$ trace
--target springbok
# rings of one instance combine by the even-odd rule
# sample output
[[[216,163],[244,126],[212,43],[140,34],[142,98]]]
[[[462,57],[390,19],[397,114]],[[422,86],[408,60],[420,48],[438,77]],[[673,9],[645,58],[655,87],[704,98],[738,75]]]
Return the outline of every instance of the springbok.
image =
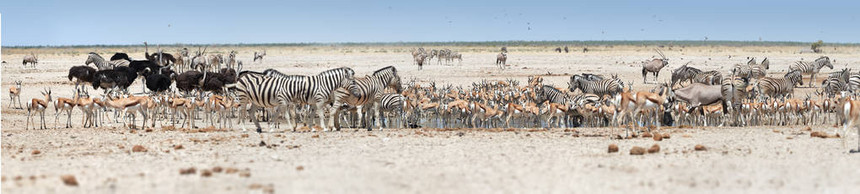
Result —
[[[76,92],[75,90],[73,99],[65,98],[61,97],[57,98],[54,102],[55,112],[56,110],[55,117],[55,128],[59,128],[57,126],[58,120],[60,113],[65,112],[67,115],[67,120],[65,128],[70,128],[71,126],[71,113],[74,108],[77,104],[77,100],[79,99],[79,94],[77,90]]]
[[[841,103],[840,109],[838,114],[841,114],[845,120],[843,124],[843,136],[847,136],[849,128],[854,128],[858,130],[858,136],[860,136],[860,100],[855,100],[846,97],[846,98],[842,99],[840,105]],[[850,150],[850,153],[856,153],[860,152],[860,140],[858,140],[858,148]],[[842,137],[843,146],[847,137]]]
[[[45,99],[40,99],[34,98],[29,102],[27,107],[28,113],[28,117],[26,127],[25,129],[29,129],[29,125],[31,120],[32,113],[37,111],[40,115],[40,120],[41,122],[40,129],[48,129],[45,125],[45,118],[44,113],[52,99],[51,95],[51,91],[52,90],[48,89],[40,93],[44,95]]]
[[[99,126],[94,122],[96,117],[94,117],[96,109],[97,104],[95,103],[94,99],[89,96],[88,92],[85,91],[81,93],[83,97],[78,98],[76,106],[82,111],[83,115],[82,119],[83,127],[88,127],[92,126],[97,127]]]
[[[12,104],[11,102],[16,100],[17,98],[18,106],[17,108],[21,109],[22,108],[20,100],[20,95],[22,87],[22,81],[15,81],[15,83],[16,85],[9,88],[10,101],[9,106],[10,108]]]
[[[116,111],[122,113],[123,123],[126,124],[125,119],[130,113],[132,117],[132,121],[131,128],[135,128],[136,112],[141,113],[144,118],[142,128],[145,127],[146,119],[147,118],[145,108],[145,99],[132,97],[120,98],[113,99],[113,96],[104,96],[102,100],[105,104],[105,105],[112,108]]]

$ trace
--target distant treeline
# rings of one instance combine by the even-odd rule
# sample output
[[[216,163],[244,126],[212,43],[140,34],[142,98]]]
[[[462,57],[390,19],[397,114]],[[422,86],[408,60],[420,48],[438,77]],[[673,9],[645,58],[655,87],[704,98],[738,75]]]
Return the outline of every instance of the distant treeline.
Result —
[[[616,46],[623,46],[627,45],[632,46],[800,46],[807,47],[813,42],[773,41],[727,41],[711,40],[707,41],[695,40],[674,41],[666,40],[632,41],[611,40],[606,41],[470,41],[434,42],[355,42],[333,43],[286,43],[226,44],[166,44],[160,45],[166,47],[200,47],[204,46],[233,47],[273,47],[286,46],[290,47],[313,46],[417,46],[466,46],[497,47],[506,46],[510,47],[519,46]],[[87,48],[91,47],[110,48],[137,47],[142,46],[138,44],[132,45],[76,45],[54,46],[3,46],[3,48]],[[824,43],[829,46],[860,46],[860,43]]]

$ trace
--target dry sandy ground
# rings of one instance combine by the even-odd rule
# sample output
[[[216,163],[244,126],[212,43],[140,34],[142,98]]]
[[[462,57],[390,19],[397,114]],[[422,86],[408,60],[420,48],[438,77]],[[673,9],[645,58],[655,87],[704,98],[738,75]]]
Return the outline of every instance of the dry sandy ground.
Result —
[[[151,131],[130,131],[118,124],[100,128],[81,128],[79,109],[72,114],[74,129],[25,130],[26,110],[8,108],[8,98],[3,97],[2,105],[2,193],[214,193],[241,192],[399,193],[528,192],[580,193],[611,192],[682,193],[701,192],[856,193],[860,188],[860,155],[846,153],[859,141],[854,131],[846,138],[812,138],[805,126],[730,128],[664,128],[661,132],[671,134],[671,138],[658,141],[647,138],[615,140],[606,136],[619,130],[610,128],[563,130],[461,130],[397,129],[369,132],[351,129],[340,132],[310,133],[280,132],[259,134],[242,132],[238,129],[206,131],[172,130],[160,126]],[[551,73],[546,82],[563,88],[568,74],[587,72],[618,75],[635,83],[635,90],[649,89],[655,85],[642,83],[638,63],[655,55],[650,47],[631,46],[591,47],[592,53],[554,54],[549,47],[509,47],[511,69],[499,70],[493,67],[496,47],[450,47],[464,54],[463,63],[449,66],[436,65],[435,61],[420,72],[411,62],[410,47],[384,46],[310,46],[303,47],[237,48],[248,70],[275,68],[290,73],[312,74],[331,67],[350,66],[361,76],[386,65],[396,65],[405,80],[461,85],[482,79],[499,80],[510,78],[525,82],[525,76]],[[132,56],[142,57],[142,48],[4,49],[2,59],[10,63],[2,67],[2,88],[6,89],[17,80],[24,80],[23,100],[39,97],[38,90],[50,86],[58,97],[71,97],[73,85],[64,77],[69,67],[82,64],[88,52],[95,50],[106,56],[113,52],[130,52]],[[795,47],[715,47],[663,48],[672,61],[659,80],[669,80],[669,70],[689,61],[704,70],[718,69],[727,72],[731,64],[745,62],[747,56],[770,57],[773,75],[784,73],[791,61],[816,58],[817,54],[795,54]],[[827,51],[838,67],[860,67],[860,47],[838,47]],[[37,69],[20,67],[20,58],[31,51],[39,53],[41,61]],[[650,147],[655,143],[662,147],[658,153],[635,156],[628,155],[633,146]],[[263,63],[250,63],[251,52],[266,49],[268,54]],[[74,175],[79,186],[66,186],[61,179],[61,175]],[[833,126],[811,126],[812,131],[834,132]],[[618,144],[620,153],[606,153],[609,144]],[[52,106],[46,115],[49,126],[54,127]],[[132,152],[134,145],[144,146],[146,152]],[[179,171],[193,167],[197,172],[183,175]],[[707,151],[693,151],[696,144],[705,145]],[[131,90],[136,93],[142,87],[136,83]],[[209,49],[224,53],[232,48]],[[203,175],[217,167],[223,171]],[[801,89],[800,94],[813,89]]]

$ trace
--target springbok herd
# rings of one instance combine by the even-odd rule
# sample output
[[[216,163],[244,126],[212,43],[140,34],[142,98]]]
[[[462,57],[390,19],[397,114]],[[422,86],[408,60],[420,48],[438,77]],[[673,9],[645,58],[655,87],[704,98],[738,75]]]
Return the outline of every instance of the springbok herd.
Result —
[[[197,127],[198,121],[208,125],[231,128],[237,123],[244,129],[244,121],[255,121],[258,133],[262,131],[258,121],[268,121],[269,132],[279,129],[283,123],[294,132],[301,123],[310,130],[338,130],[342,127],[377,129],[385,127],[400,128],[540,128],[597,127],[624,128],[627,135],[664,126],[750,126],[773,125],[841,125],[843,130],[835,132],[845,136],[850,128],[860,126],[860,74],[859,69],[835,69],[829,57],[823,56],[811,61],[798,61],[784,70],[770,70],[770,60],[750,58],[744,63],[723,65],[730,71],[703,71],[688,63],[671,70],[664,70],[670,59],[657,49],[659,57],[644,61],[640,64],[643,82],[654,81],[661,71],[671,73],[671,83],[653,83],[653,88],[632,88],[633,80],[621,80],[618,76],[572,72],[565,88],[556,87],[539,75],[530,76],[527,80],[487,80],[465,85],[418,84],[415,79],[402,82],[396,66],[387,66],[366,75],[357,75],[348,67],[327,70],[315,75],[290,75],[288,69],[241,70],[242,64],[232,50],[226,57],[221,54],[206,54],[205,48],[191,57],[186,48],[173,55],[158,50],[156,54],[146,53],[145,60],[133,60],[124,53],[117,53],[108,60],[93,52],[86,61],[98,67],[76,66],[69,70],[69,82],[92,84],[93,90],[104,89],[100,95],[92,96],[87,86],[76,87],[71,97],[56,97],[48,87],[41,91],[43,98],[36,98],[20,103],[20,93],[37,90],[23,86],[19,80],[10,88],[8,105],[28,110],[27,128],[36,126],[34,115],[40,116],[39,129],[45,129],[45,111],[53,106],[56,128],[60,115],[66,114],[65,127],[72,127],[71,116],[75,108],[83,112],[82,127],[96,127],[119,123],[130,127],[163,126]],[[425,62],[437,57],[437,64],[451,64],[455,60],[463,61],[463,55],[450,49],[428,50],[417,48],[411,53],[415,64],[421,69]],[[130,93],[128,88],[139,76],[146,84],[143,95]],[[494,61],[503,70],[507,58],[517,56],[503,48]],[[24,66],[38,63],[34,54],[23,58]],[[796,93],[795,87],[814,87],[815,93]],[[266,51],[254,52],[253,63],[261,63]],[[787,72],[782,76],[768,76],[768,71]],[[137,115],[142,117],[142,125],[136,125]]]

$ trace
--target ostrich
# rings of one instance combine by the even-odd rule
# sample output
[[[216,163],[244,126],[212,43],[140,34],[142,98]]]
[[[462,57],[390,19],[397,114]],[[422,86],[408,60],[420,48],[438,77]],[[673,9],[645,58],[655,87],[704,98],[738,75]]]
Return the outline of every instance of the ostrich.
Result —
[[[90,83],[93,81],[93,77],[97,71],[96,70],[96,69],[85,65],[83,66],[75,66],[70,68],[67,78],[68,78],[70,82],[74,78],[76,79],[75,86],[75,90],[79,89],[79,86],[81,82]]]
[[[164,66],[164,65],[175,64],[176,62],[176,58],[172,55],[168,53],[164,53],[160,48],[160,45],[158,45],[158,50],[157,52],[150,55],[148,52],[148,47],[147,42],[144,42],[145,46],[145,56],[148,61],[153,61],[157,64]]]

